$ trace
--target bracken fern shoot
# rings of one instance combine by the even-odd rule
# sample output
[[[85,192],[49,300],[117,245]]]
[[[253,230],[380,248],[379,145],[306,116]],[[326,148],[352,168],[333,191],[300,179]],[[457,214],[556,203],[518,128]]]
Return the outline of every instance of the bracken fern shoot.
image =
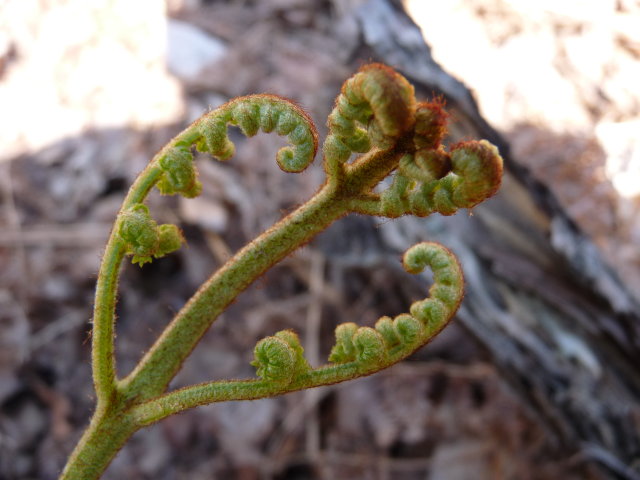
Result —
[[[228,305],[260,275],[340,218],[352,212],[393,218],[406,215],[454,214],[459,208],[472,208],[498,191],[502,175],[502,160],[496,148],[487,141],[468,141],[446,149],[441,143],[445,135],[447,117],[441,101],[416,102],[412,85],[401,75],[382,64],[367,65],[345,82],[328,119],[329,131],[323,146],[326,181],[312,198],[239,251],[197,290],[126,378],[116,378],[114,339],[115,310],[120,268],[125,257],[141,266],[180,248],[185,239],[176,225],[158,225],[144,201],[154,186],[163,194],[196,197],[202,190],[193,156],[194,150],[208,153],[222,162],[231,158],[236,150],[227,133],[229,125],[237,126],[248,138],[261,131],[286,136],[290,145],[281,149],[275,157],[281,170],[300,173],[313,161],[318,147],[317,132],[309,116],[291,100],[271,95],[253,95],[237,98],[206,114],[170,141],[138,176],[127,195],[117,217],[103,257],[97,283],[92,336],[92,364],[97,403],[92,421],[74,450],[60,479],[97,480],[134,431],[192,407],[223,401],[257,399],[350,380],[379,371],[402,360],[436,336],[453,317],[463,297],[463,275],[453,253],[436,243],[420,243],[408,249],[403,258],[404,268],[414,275],[429,267],[435,277],[426,299],[412,303],[407,314],[380,318],[373,328],[346,322],[335,329],[336,342],[325,365],[314,367],[307,361],[296,332],[286,329],[259,341],[254,350],[255,379],[214,381],[167,392],[168,386],[207,329]],[[380,193],[377,189],[386,177],[392,176],[390,185]]]

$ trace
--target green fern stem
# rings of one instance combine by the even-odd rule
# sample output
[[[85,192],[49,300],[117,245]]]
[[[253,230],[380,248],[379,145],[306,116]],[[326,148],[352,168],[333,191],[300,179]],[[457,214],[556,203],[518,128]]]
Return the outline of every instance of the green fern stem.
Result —
[[[409,313],[392,318],[382,317],[373,328],[345,322],[336,329],[336,342],[326,366],[311,368],[295,332],[283,331],[259,341],[254,350],[258,379],[209,382],[166,393],[168,385],[206,331],[231,302],[258,277],[344,215],[352,212],[392,217],[408,214],[423,216],[436,212],[449,216],[460,208],[471,208],[496,192],[502,175],[502,158],[489,142],[464,142],[447,152],[441,144],[446,131],[446,117],[441,102],[416,103],[412,86],[399,74],[383,65],[367,65],[344,84],[328,122],[329,132],[323,147],[327,181],[311,199],[247,245],[206,281],[180,311],[128,376],[117,379],[114,355],[114,332],[116,297],[121,263],[126,256],[141,265],[179,249],[184,239],[176,225],[158,225],[143,201],[154,186],[163,194],[196,197],[202,189],[191,151],[194,147],[223,161],[229,159],[235,150],[226,130],[231,124],[250,137],[261,131],[287,136],[290,146],[280,149],[275,159],[282,170],[298,173],[311,163],[317,150],[317,136],[311,119],[293,102],[271,95],[255,95],[234,99],[200,118],[163,148],[134,182],[124,201],[106,247],[97,282],[93,322],[92,347],[93,378],[98,402],[91,423],[73,452],[60,479],[97,479],[128,438],[138,429],[185,409],[218,401],[256,399],[357,378],[393,365],[432,339],[454,315],[464,292],[462,274],[454,256],[441,246],[426,243],[415,245],[404,254],[405,270],[416,274],[426,267],[433,269],[434,281],[427,299],[413,303]],[[381,181],[395,171],[392,185],[382,192],[374,191]]]

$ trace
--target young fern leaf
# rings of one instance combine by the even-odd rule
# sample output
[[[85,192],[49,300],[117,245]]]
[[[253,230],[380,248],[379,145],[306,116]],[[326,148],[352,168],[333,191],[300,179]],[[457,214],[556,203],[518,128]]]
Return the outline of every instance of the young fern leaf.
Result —
[[[237,126],[248,138],[260,131],[287,136],[290,145],[279,150],[275,161],[286,172],[300,172],[312,162],[318,146],[316,130],[309,116],[291,101],[272,95],[252,95],[235,99],[202,116],[165,146],[134,182],[122,206],[104,254],[97,283],[92,336],[92,362],[97,404],[93,419],[70,458],[60,479],[97,479],[121,447],[135,431],[168,416],[199,405],[228,400],[256,399],[339,382],[370,374],[401,361],[440,332],[455,314],[463,295],[463,277],[456,258],[446,248],[430,242],[411,247],[403,257],[404,268],[414,275],[429,267],[435,280],[426,299],[412,303],[408,313],[379,319],[373,328],[348,322],[336,327],[336,341],[326,365],[313,368],[307,361],[296,333],[287,329],[259,341],[255,347],[253,364],[258,378],[209,382],[167,392],[168,385],[209,327],[234,299],[264,272],[349,212],[394,218],[406,214],[425,216],[435,212],[450,216],[461,208],[471,208],[496,193],[501,181],[502,160],[496,148],[485,141],[460,143],[447,151],[443,145],[447,117],[441,100],[417,104],[409,81],[386,65],[367,65],[344,83],[328,121],[329,132],[324,144],[324,168],[328,178],[312,198],[243,248],[198,289],[126,378],[117,379],[114,355],[114,326],[119,270],[125,255],[141,265],[179,249],[184,240],[177,225],[157,225],[144,202],[154,185],[165,195],[197,196],[202,189],[193,157],[194,148],[227,161],[236,150],[228,134],[228,125]],[[380,193],[376,189],[387,176],[394,175],[390,186]]]
[[[428,342],[445,327],[457,310],[463,295],[463,276],[459,265],[454,255],[440,244],[424,242],[413,246],[403,256],[403,266],[409,273],[418,274],[428,267],[433,271],[434,283],[431,287],[427,298],[413,303],[410,308],[411,314],[401,314],[392,319],[388,317],[381,317],[372,328],[349,322],[340,325],[335,329],[336,342],[331,351],[329,361],[337,366],[328,365],[313,370],[306,361],[297,336],[290,330],[279,332],[273,337],[267,337],[258,342],[254,352],[255,358],[252,363],[257,369],[257,375],[263,380],[281,388],[293,385],[295,390],[343,381],[369,374],[397,363]],[[284,341],[283,334],[288,340]]]
[[[258,376],[265,380],[280,383],[285,385],[289,384],[299,375],[308,372],[311,368],[304,356],[304,351],[302,346],[296,333],[291,330],[283,330],[270,337],[266,337],[257,343],[254,352],[255,359],[251,364],[256,367]]]
[[[350,157],[352,153],[366,153],[372,148],[389,149],[414,121],[415,109],[414,87],[403,77],[385,65],[373,64],[367,66],[345,82],[337,99],[335,107],[328,118],[329,133],[324,142],[325,169],[330,179],[344,177],[343,165]]]
[[[309,116],[300,108],[291,101],[272,95],[263,94],[237,98],[223,105],[207,115],[200,121],[199,130],[201,137],[197,143],[198,150],[209,153],[222,161],[227,160],[233,156],[235,148],[228,136],[227,125],[237,125],[247,137],[252,137],[260,130],[266,133],[274,131],[279,135],[287,135],[292,147],[284,147],[278,151],[276,158],[278,164],[281,169],[288,172],[301,172],[312,162],[317,150],[317,132]]]
[[[433,269],[434,283],[430,289],[428,298],[411,304],[411,314],[401,314],[392,319],[388,317],[381,317],[376,323],[374,328],[358,326],[350,322],[339,325],[336,329],[336,342],[329,357],[330,362],[341,364],[356,362],[360,372],[367,374],[398,362],[426,343],[442,330],[455,313],[463,296],[463,281],[461,269],[454,255],[441,245],[424,242],[411,247],[405,254],[403,260],[404,268],[410,273],[417,274],[427,267]]]
[[[158,225],[151,217],[147,206],[143,204],[135,204],[130,208],[123,211],[119,216],[118,236],[126,243],[126,253],[133,255],[132,262],[137,263],[141,266],[155,258],[159,258],[180,248],[184,239],[178,227],[171,224]]]
[[[179,145],[167,150],[165,155],[159,159],[159,165],[164,172],[162,177],[158,182],[157,186],[162,194],[167,195],[181,194],[187,198],[193,198],[199,195],[202,189],[202,185],[197,179],[197,172],[193,163],[193,157],[189,149],[183,145]]]

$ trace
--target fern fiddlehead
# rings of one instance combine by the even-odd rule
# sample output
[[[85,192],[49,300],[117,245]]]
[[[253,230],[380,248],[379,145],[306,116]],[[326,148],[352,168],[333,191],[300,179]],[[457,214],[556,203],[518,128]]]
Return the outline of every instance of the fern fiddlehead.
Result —
[[[227,124],[237,125],[246,137],[252,137],[260,130],[266,133],[274,132],[282,136],[286,135],[293,147],[284,147],[277,152],[276,160],[281,169],[288,172],[301,172],[312,162],[317,150],[317,134],[309,115],[291,101],[272,95],[251,95],[230,101],[206,116],[199,125],[200,138],[197,143],[198,150],[209,153],[220,160],[227,160],[233,156],[235,149],[227,134]]]
[[[137,263],[141,266],[155,258],[159,258],[179,249],[184,240],[182,234],[177,226],[172,224],[165,224],[159,225],[151,217],[148,207],[143,204],[137,204],[121,213],[118,228],[118,233],[121,239],[126,243],[127,249],[126,254],[133,254],[132,263]]]
[[[371,148],[390,149],[413,122],[415,106],[414,89],[403,76],[383,65],[374,64],[366,67],[345,82],[337,99],[335,107],[328,118],[329,132],[324,142],[325,169],[330,179],[342,177],[344,165],[353,153],[367,153]]]
[[[317,369],[325,374],[332,369],[346,371],[335,366],[352,364],[359,375],[348,374],[341,380],[338,375],[329,375],[333,383],[376,371],[396,363],[429,341],[444,328],[457,309],[463,295],[463,281],[461,269],[454,255],[441,245],[425,242],[414,246],[406,252],[402,262],[409,273],[417,274],[427,267],[432,269],[434,276],[434,282],[426,299],[414,303],[411,307],[411,314],[401,314],[392,319],[386,316],[381,317],[376,323],[374,328],[358,325],[352,322],[344,323],[338,326],[335,331],[336,340],[328,359],[335,367],[330,365]],[[288,355],[297,361],[281,362],[281,376],[285,376],[284,371],[288,371],[289,384],[299,379],[305,389],[305,381],[313,377],[308,363],[303,361],[301,346],[297,343],[295,347],[290,346]],[[259,357],[256,346],[256,359],[252,364],[258,368],[257,374],[264,380],[273,380],[261,370],[265,364]],[[294,335],[291,331],[285,331],[290,335]],[[306,368],[297,368],[302,364]]]
[[[410,82],[389,67],[376,64],[366,66],[344,83],[328,121],[329,132],[323,148],[326,182],[311,199],[246,246],[200,287],[126,378],[116,379],[113,341],[119,266],[127,255],[141,265],[179,249],[184,240],[177,225],[158,225],[143,201],[154,186],[163,194],[193,198],[201,192],[193,151],[207,152],[222,162],[231,158],[236,150],[228,135],[228,125],[237,126],[248,138],[261,131],[286,136],[290,145],[279,150],[275,158],[282,171],[301,172],[313,161],[318,145],[316,130],[309,116],[291,101],[272,95],[252,95],[235,99],[202,116],[165,146],[135,181],[122,205],[104,255],[97,283],[92,348],[94,379],[98,402],[91,424],[72,455],[61,479],[96,479],[130,435],[144,426],[194,406],[226,400],[255,399],[340,382],[370,374],[397,363],[433,338],[451,320],[463,296],[463,276],[455,256],[445,248],[431,242],[412,246],[403,257],[404,269],[415,274],[428,267],[435,277],[427,298],[413,303],[408,313],[379,319],[373,328],[348,322],[336,327],[336,341],[326,365],[315,367],[308,362],[296,333],[285,329],[256,343],[253,363],[258,378],[210,382],[167,392],[167,386],[207,329],[225,308],[262,273],[341,217],[352,212],[393,218],[408,214],[423,216],[436,212],[449,216],[461,208],[471,208],[495,193],[500,185],[503,163],[495,147],[485,141],[460,143],[448,150],[441,144],[446,133],[446,115],[441,101],[417,103]],[[391,184],[380,193],[376,189],[388,175],[394,175]]]

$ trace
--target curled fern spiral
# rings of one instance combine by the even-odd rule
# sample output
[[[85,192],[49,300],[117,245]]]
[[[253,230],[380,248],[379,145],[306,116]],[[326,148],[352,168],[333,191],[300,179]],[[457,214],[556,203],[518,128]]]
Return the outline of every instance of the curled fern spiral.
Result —
[[[309,116],[292,101],[273,95],[262,94],[240,97],[225,104],[206,115],[198,122],[201,137],[196,145],[200,151],[208,152],[220,160],[227,160],[233,156],[235,148],[228,136],[227,128],[229,124],[238,126],[247,137],[252,137],[260,130],[266,133],[275,132],[279,135],[287,135],[292,147],[284,147],[278,151],[276,159],[281,169],[288,172],[301,172],[313,161],[318,145],[316,130]]]
[[[349,322],[338,325],[335,330],[336,341],[329,356],[330,364],[313,370],[304,358],[302,349],[293,331],[278,332],[275,337],[268,337],[257,343],[254,354],[256,359],[251,363],[257,368],[257,375],[264,380],[280,383],[308,385],[313,378],[314,371],[331,383],[369,374],[394,364],[406,357],[428,342],[444,328],[454,315],[463,297],[463,276],[457,259],[448,249],[436,243],[425,242],[412,246],[403,257],[403,266],[409,273],[418,274],[428,267],[432,270],[434,282],[426,299],[414,302],[410,308],[410,313],[401,314],[392,319],[385,315],[376,322],[375,327],[359,326],[355,323]]]

